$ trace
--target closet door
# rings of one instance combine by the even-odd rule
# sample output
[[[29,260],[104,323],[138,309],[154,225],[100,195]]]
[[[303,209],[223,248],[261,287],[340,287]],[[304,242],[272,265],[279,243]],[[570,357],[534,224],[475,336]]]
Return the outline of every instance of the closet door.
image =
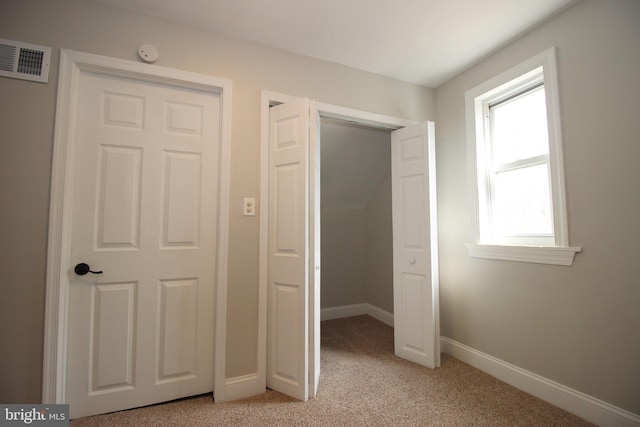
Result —
[[[394,296],[394,329],[395,351],[396,355],[431,368],[440,366],[437,238],[434,123],[426,122],[400,129],[392,132],[392,196],[394,272],[393,286]]]
[[[268,278],[267,293],[267,387],[301,400],[307,400],[309,392],[309,194],[309,100],[302,99],[270,108],[269,167]]]

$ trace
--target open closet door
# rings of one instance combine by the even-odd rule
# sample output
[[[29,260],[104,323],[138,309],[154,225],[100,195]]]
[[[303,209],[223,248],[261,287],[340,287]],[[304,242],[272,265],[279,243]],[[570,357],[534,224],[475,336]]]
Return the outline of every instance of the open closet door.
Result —
[[[314,231],[320,227],[314,224],[319,218],[319,206],[312,202],[320,193],[311,198],[310,193],[319,190],[319,183],[314,180],[319,151],[310,145],[310,101],[305,98],[270,108],[269,121],[269,204],[268,241],[267,374],[267,387],[304,401],[315,395],[319,373],[319,301],[315,287],[319,285],[319,265],[316,261],[316,252],[319,261],[319,234]],[[316,169],[319,175],[319,162]]]
[[[425,122],[400,129],[392,132],[392,192],[393,246],[394,338],[396,355],[431,368],[440,367],[440,356],[438,278],[435,163],[434,122]]]
[[[321,158],[320,143],[320,116],[313,100],[310,100],[310,139],[309,143],[310,155],[310,213],[309,217],[311,262],[310,271],[310,297],[309,306],[310,322],[310,352],[309,357],[310,363],[309,382],[310,380],[309,397],[315,398],[319,384],[320,370],[320,322],[321,314],[320,301],[321,297],[320,288],[320,277],[321,247],[320,243],[321,231],[320,227],[321,221],[320,210],[321,202],[320,185]]]

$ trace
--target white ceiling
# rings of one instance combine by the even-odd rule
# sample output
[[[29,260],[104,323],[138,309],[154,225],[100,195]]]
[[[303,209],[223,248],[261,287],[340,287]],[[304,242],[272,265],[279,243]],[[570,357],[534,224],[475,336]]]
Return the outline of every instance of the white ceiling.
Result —
[[[313,0],[91,0],[96,2],[146,14],[182,24],[279,48],[405,81],[430,87],[436,87],[462,71],[480,59],[569,5],[576,0]]]

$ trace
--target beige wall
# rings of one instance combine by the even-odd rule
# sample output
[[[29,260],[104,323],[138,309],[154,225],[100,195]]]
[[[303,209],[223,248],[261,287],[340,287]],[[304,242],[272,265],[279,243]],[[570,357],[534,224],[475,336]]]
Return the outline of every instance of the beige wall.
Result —
[[[193,71],[233,80],[233,105],[228,307],[227,378],[255,372],[257,361],[258,247],[259,235],[258,218],[242,217],[242,197],[259,195],[260,90],[265,89],[295,95],[312,97],[324,102],[414,120],[434,119],[433,90],[278,50],[227,38],[79,0],[1,0],[0,5],[0,37],[52,47],[53,61],[48,85],[0,77],[0,198],[2,205],[0,212],[0,277],[2,289],[0,304],[0,402],[39,402],[41,393],[46,251],[54,115],[59,49],[64,48],[136,61],[137,47],[144,43],[154,44],[161,53],[157,65]]]
[[[393,240],[391,210],[391,176],[389,170],[365,209],[353,209],[325,206],[321,208],[321,249],[322,253],[321,308],[328,308],[354,304],[367,303],[393,314]]]
[[[436,91],[437,162],[440,233],[441,309],[442,334],[485,353],[640,415],[640,271],[637,257],[640,211],[640,76],[640,2],[584,0],[440,87]],[[464,95],[465,91],[551,46],[557,46],[564,148],[570,243],[584,248],[572,267],[564,267],[477,259],[469,258],[465,247],[469,234],[469,218],[465,134]]]
[[[321,308],[328,308],[361,303],[365,302],[365,291],[366,287],[365,278],[366,242],[367,233],[366,226],[366,211],[341,207],[325,207],[321,207]]]
[[[391,169],[387,174],[370,201],[366,211],[366,227],[365,294],[365,302],[390,313],[394,313],[393,288],[393,243],[392,210]]]

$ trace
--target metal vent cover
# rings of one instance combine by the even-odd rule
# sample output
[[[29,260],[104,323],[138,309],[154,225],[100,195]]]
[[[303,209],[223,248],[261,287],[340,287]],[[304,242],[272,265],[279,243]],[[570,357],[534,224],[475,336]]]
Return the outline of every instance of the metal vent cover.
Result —
[[[0,76],[40,82],[48,83],[49,68],[51,53],[51,48],[3,39],[0,39]]]

